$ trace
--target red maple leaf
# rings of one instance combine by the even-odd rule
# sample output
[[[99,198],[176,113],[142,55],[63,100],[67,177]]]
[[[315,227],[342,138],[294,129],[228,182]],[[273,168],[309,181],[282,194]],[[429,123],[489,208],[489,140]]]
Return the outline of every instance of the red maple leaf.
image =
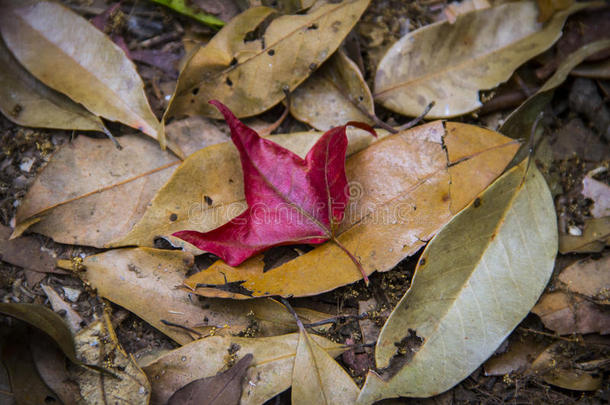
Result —
[[[364,280],[368,285],[368,278],[359,261],[336,239],[334,231],[342,220],[349,198],[347,177],[345,171],[345,162],[347,146],[346,125],[352,125],[367,130],[376,136],[375,131],[366,124],[354,122],[327,131],[310,150],[305,159],[269,140],[260,137],[256,132],[239,121],[228,108],[218,101],[214,100],[209,102],[216,106],[224,116],[231,130],[231,138],[239,151],[244,178],[245,196],[248,208],[241,214],[222,226],[206,233],[186,230],[177,232],[172,235],[191,243],[202,250],[215,254],[232,266],[236,266],[252,256],[274,246],[305,243],[318,244],[330,239],[348,254],[362,273]]]

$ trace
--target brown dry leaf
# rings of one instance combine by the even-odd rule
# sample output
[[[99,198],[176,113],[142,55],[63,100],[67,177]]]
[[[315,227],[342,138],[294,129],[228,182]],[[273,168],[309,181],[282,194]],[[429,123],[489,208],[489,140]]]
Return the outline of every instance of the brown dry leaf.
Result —
[[[14,237],[19,235],[33,223],[31,230],[49,237],[57,242],[102,247],[113,240],[126,234],[139,219],[157,190],[168,180],[180,161],[167,151],[163,151],[151,140],[135,135],[127,135],[120,138],[123,149],[119,150],[107,139],[97,139],[81,136],[54,153],[50,161],[40,173],[28,191],[17,211]]]
[[[168,401],[168,405],[239,405],[242,394],[242,384],[248,368],[253,358],[253,354],[247,354],[228,370],[211,377],[196,380],[189,383],[175,392]]]
[[[8,263],[24,268],[26,279],[31,288],[33,287],[44,278],[46,273],[54,273],[65,274],[65,271],[55,269],[55,258],[49,250],[45,250],[39,240],[33,237],[27,236],[9,240],[11,233],[11,229],[0,224],[0,259]]]
[[[292,374],[292,405],[319,405],[354,404],[359,394],[359,389],[350,376],[328,353],[325,349],[317,344],[301,325]]]
[[[275,13],[275,9],[264,7],[250,8],[233,19],[205,46],[193,55],[181,73],[175,93],[166,113],[166,117],[177,115],[202,115],[220,119],[220,113],[207,102],[215,98],[228,106],[237,117],[249,117],[267,110],[285,98],[285,90],[292,91],[301,83],[336,50],[363,13],[370,0],[344,0],[339,3],[321,3],[304,14],[280,16],[273,20],[258,37],[256,29]]]
[[[24,336],[20,335],[13,335],[7,338],[5,336],[0,343],[0,368],[5,368],[10,378],[10,388],[11,396],[17,405],[26,404],[44,404],[58,401],[57,395],[53,393],[41,378],[36,368],[28,343],[28,337]],[[2,403],[10,404],[13,402],[3,402]],[[25,330],[20,331],[25,334]]]
[[[292,334],[262,338],[245,338],[229,336],[217,336],[201,339],[174,350],[151,363],[142,367],[152,382],[151,405],[164,404],[176,390],[196,379],[214,376],[248,354],[253,354],[253,361],[247,372],[247,382],[242,393],[241,404],[261,404],[290,387],[292,378],[292,372],[300,334]],[[311,338],[334,358],[345,351],[346,347],[314,334]]]
[[[544,294],[539,302],[533,307],[531,311],[540,317],[545,326],[549,329],[554,331],[558,334],[563,335],[577,333],[583,334],[592,333],[597,333],[606,334],[610,333],[610,313],[602,308],[577,295],[557,291]]]
[[[279,334],[294,331],[296,327],[292,317],[280,303],[269,299],[259,300],[251,303],[243,302],[230,302],[210,299],[202,301],[177,288],[183,281],[187,271],[193,264],[193,257],[190,253],[172,250],[162,250],[146,248],[129,248],[112,250],[85,258],[81,264],[85,271],[78,271],[79,276],[103,297],[129,310],[180,344],[189,343],[195,338],[212,334],[232,334],[245,333],[253,323],[258,327],[258,333],[265,335]],[[301,309],[297,311],[311,323],[331,316],[314,311]],[[73,267],[73,261],[59,261],[60,266],[69,269]],[[168,321],[171,325],[166,324],[161,321]]]
[[[46,1],[21,3],[13,0],[3,0],[0,4],[0,30],[6,44],[16,58],[29,72],[46,85],[68,96],[94,114],[113,121],[118,121],[137,129],[158,140],[163,147],[165,143],[163,128],[150,109],[144,91],[144,85],[133,64],[119,47],[86,20],[60,4]]]
[[[380,399],[400,396],[417,397],[430,397],[448,390],[467,377],[492,355],[516,326],[525,318],[545,288],[552,274],[557,252],[557,228],[556,215],[552,197],[543,177],[536,167],[525,160],[505,173],[456,216],[430,241],[421,255],[410,287],[384,325],[375,348],[376,371],[369,371],[358,400],[360,404],[370,404]],[[429,370],[442,370],[434,374]]]
[[[194,116],[179,120],[175,120],[166,125],[165,129],[168,140],[178,145],[185,156],[188,156],[207,146],[219,143],[231,141],[228,132],[228,128],[223,124],[225,131],[223,131],[217,121],[198,116]]]
[[[478,91],[492,88],[507,80],[518,66],[550,47],[560,37],[562,27],[567,16],[590,5],[581,3],[558,13],[544,26],[536,21],[537,9],[533,2],[521,1],[459,15],[455,23],[443,22],[435,23],[416,30],[402,38],[390,48],[380,63],[376,73],[374,96],[382,105],[398,113],[417,117],[432,100],[436,103],[427,116],[433,118],[458,116],[475,110],[481,106]]]
[[[373,120],[369,117],[374,115],[374,103],[372,95],[357,65],[342,52],[338,51],[308,79],[303,83],[291,94],[289,102],[291,114],[297,119],[307,123],[318,130],[325,131],[350,121],[358,121],[374,125]],[[358,106],[368,112],[368,116],[361,111]]]
[[[539,10],[539,14],[537,20],[539,22],[545,22],[549,20],[556,12],[567,9],[574,4],[575,0],[536,0]]]
[[[514,373],[521,373],[529,369],[531,364],[548,345],[547,343],[531,336],[518,336],[510,338],[508,350],[506,352],[493,356],[484,363],[485,375],[490,376],[499,376]]]
[[[84,322],[81,316],[72,308],[70,304],[66,303],[52,287],[41,284],[41,287],[47,296],[52,308],[57,314],[60,310],[64,312],[63,318],[65,319],[72,333],[78,332],[81,328],[81,323]]]
[[[588,253],[601,252],[610,242],[610,216],[599,218],[586,218],[583,231],[582,236],[575,236],[567,234],[560,234],[559,239],[559,252],[563,254],[568,253]]]
[[[122,403],[137,405],[137,404],[148,405],[151,393],[151,387],[144,372],[139,368],[131,355],[126,353],[119,343],[107,313],[103,317],[89,325],[75,335],[76,350],[79,357],[86,363],[96,365],[111,373],[99,372],[81,367],[72,370],[72,377],[79,387],[81,396],[85,399],[78,404],[115,404],[120,397]]]
[[[64,95],[53,90],[46,86],[29,73],[14,57],[6,47],[4,42],[0,37],[0,63],[3,67],[0,71],[0,111],[9,119],[19,125],[33,127],[84,130],[101,131],[105,133],[106,129],[99,117],[92,114],[84,108]]]
[[[567,389],[579,391],[594,391],[601,388],[603,382],[600,373],[584,371],[575,360],[577,357],[568,342],[561,341],[557,341],[540,354],[533,363],[529,372],[542,378],[546,382]],[[590,356],[590,351],[586,356]]]
[[[383,139],[347,160],[346,171],[350,182],[351,200],[345,212],[345,218],[337,231],[338,239],[359,259],[367,273],[390,270],[401,260],[417,251],[447,222],[500,174],[519,147],[519,143],[492,131],[465,124],[434,122]],[[257,256],[234,268],[219,260],[205,271],[195,274],[185,281],[185,285],[197,294],[238,298],[280,295],[285,296],[302,296],[318,294],[361,279],[362,275],[343,251],[332,243],[326,243],[276,268],[264,272],[262,256]],[[225,275],[228,282],[239,283],[242,293],[232,292],[225,287]],[[217,176],[218,189],[231,182]],[[198,284],[208,285],[216,288],[197,288]]]
[[[174,232],[187,229],[205,232],[220,226],[241,213],[246,207],[243,188],[243,176],[238,151],[232,143],[222,143],[202,149],[185,160],[170,180],[159,191],[140,220],[125,237],[108,244],[109,247],[132,245],[143,246],[154,246],[154,239],[158,236],[166,237],[178,246],[184,246],[186,242],[169,236]],[[282,135],[274,135],[268,138],[301,156],[305,156],[322,134],[318,132],[304,132]],[[357,152],[377,140],[365,131],[348,128],[348,155]],[[378,131],[379,138],[386,136],[387,132]],[[187,245],[191,251],[201,253],[195,247]]]
[[[602,304],[610,305],[610,270],[610,255],[607,254],[596,260],[591,258],[574,263],[566,268],[559,274],[558,278],[566,287],[569,291],[586,296]]]

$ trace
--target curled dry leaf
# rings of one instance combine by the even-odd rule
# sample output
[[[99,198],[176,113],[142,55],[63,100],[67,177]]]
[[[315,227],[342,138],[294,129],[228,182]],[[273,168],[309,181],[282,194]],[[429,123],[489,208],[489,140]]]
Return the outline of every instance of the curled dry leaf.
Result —
[[[277,17],[264,29],[264,23],[276,12],[273,8],[261,7],[251,8],[232,19],[209,43],[194,54],[187,63],[179,78],[176,91],[166,113],[167,117],[178,115],[201,115],[217,118],[221,117],[214,107],[208,104],[209,100],[216,99],[227,105],[238,117],[249,117],[260,113],[272,107],[285,97],[285,91],[292,91],[301,83],[337,49],[367,7],[369,0],[344,0],[339,3],[324,3],[301,15],[288,15]],[[256,29],[263,29],[265,33],[257,37]]]
[[[295,118],[306,123],[319,130],[325,131],[344,124],[349,121],[358,121],[373,125],[374,123],[370,117],[374,114],[374,104],[372,95],[357,65],[346,56],[342,51],[338,51],[327,61],[308,79],[297,88],[291,95],[289,101],[290,112]],[[358,106],[369,114],[368,116],[361,111]]]
[[[199,340],[172,351],[142,368],[153,383],[151,404],[166,404],[168,399],[177,389],[197,379],[213,376],[224,370],[227,366],[249,354],[253,354],[253,361],[247,372],[246,377],[248,381],[244,386],[240,404],[261,404],[290,387],[299,338],[299,333],[263,338],[244,338],[229,336],[215,336]],[[346,350],[343,346],[315,334],[310,338],[331,356],[336,357]]]
[[[94,114],[113,121],[118,121],[139,130],[156,139],[163,145],[165,141],[163,129],[148,105],[142,80],[138,75],[134,65],[126,56],[122,50],[86,20],[60,4],[46,1],[21,3],[13,0],[3,0],[0,4],[0,28],[4,41],[15,57],[29,72],[46,85],[68,96]]]
[[[251,304],[243,302],[229,302],[209,299],[202,302],[177,288],[184,279],[186,272],[193,264],[193,255],[180,251],[142,248],[112,250],[85,258],[82,263],[85,271],[79,271],[79,276],[103,297],[129,310],[180,344],[188,343],[196,338],[214,333],[219,334],[232,334],[245,333],[254,322],[261,335],[280,334],[296,330],[292,317],[280,303],[269,299],[255,301]],[[310,323],[331,317],[311,310],[299,309],[297,311]],[[61,260],[58,265],[65,268],[72,269],[72,262]]]
[[[580,294],[606,305],[610,304],[610,272],[607,270],[610,269],[610,255],[606,254],[599,259],[588,259],[576,262],[566,268],[559,274],[558,279],[569,291]]]
[[[484,362],[528,313],[544,289],[551,275],[557,250],[557,227],[553,200],[544,179],[535,166],[524,161],[499,178],[465,209],[451,220],[431,241],[422,254],[410,288],[387,320],[378,339],[375,352],[376,363],[382,374],[370,371],[359,398],[359,403],[368,404],[383,398],[402,396],[427,397],[446,391],[465,378]]]
[[[491,131],[465,124],[434,122],[383,139],[347,160],[346,169],[351,195],[344,219],[337,230],[337,239],[358,258],[367,273],[390,270],[401,260],[417,251],[447,222],[500,174],[519,146],[518,142]],[[202,295],[241,298],[279,295],[286,296],[302,296],[318,294],[359,280],[362,276],[344,252],[332,243],[326,243],[278,267],[265,271],[261,255],[250,259],[238,267],[230,267],[220,260],[205,271],[193,275],[184,282],[190,290]],[[230,181],[216,177],[219,189]],[[230,291],[230,285],[240,285],[240,291]]]
[[[292,405],[317,405],[354,404],[358,396],[359,389],[350,376],[329,354],[326,350],[315,341],[301,325],[292,374]]]
[[[166,237],[179,246],[183,246],[185,242],[169,236],[174,232],[187,229],[203,232],[209,231],[222,225],[242,213],[245,208],[243,175],[238,152],[233,144],[224,143],[202,149],[185,160],[172,177],[159,191],[140,220],[126,236],[107,245],[111,247],[131,245],[146,246],[154,246],[154,239],[159,236]],[[302,157],[306,154],[323,134],[312,132],[305,132],[282,135],[274,135],[267,138]],[[349,129],[347,155],[352,154],[364,148],[376,140],[367,131]],[[188,249],[201,253],[198,249],[188,244]],[[378,131],[379,138],[386,136],[387,132]]]
[[[33,127],[83,130],[106,131],[101,119],[90,112],[64,95],[53,90],[45,85],[29,73],[14,57],[6,47],[4,42],[0,37],[0,63],[4,67],[0,71],[0,111],[9,119],[19,125]]]
[[[577,333],[582,334],[593,333],[610,334],[610,315],[607,311],[593,303],[578,295],[565,293],[561,291],[554,291],[556,292],[546,293],[535,306],[531,310],[534,314],[538,315],[547,328],[554,331],[558,334],[563,335]]]
[[[226,371],[213,376],[192,381],[175,392],[168,401],[168,405],[239,405],[242,394],[242,384],[248,368],[253,358],[253,354],[248,354],[243,357]]]
[[[455,23],[441,22],[426,26],[406,35],[390,48],[380,63],[376,73],[374,94],[375,100],[395,112],[418,117],[430,101],[436,103],[427,117],[435,118],[458,116],[475,110],[481,106],[478,90],[490,89],[509,79],[515,69],[528,60],[547,49],[559,38],[565,19],[572,13],[588,6],[588,4],[578,3],[566,10],[559,12],[544,26],[536,21],[538,12],[534,2],[522,1],[480,10],[458,16]]]
[[[124,403],[148,405],[151,394],[151,386],[145,374],[137,365],[133,357],[125,352],[118,341],[107,312],[102,318],[92,323],[75,335],[76,350],[79,357],[88,363],[103,368],[106,372],[102,373],[81,367],[74,369],[72,373],[72,377],[78,385],[82,396],[87,404],[103,404],[116,403],[119,397]]]

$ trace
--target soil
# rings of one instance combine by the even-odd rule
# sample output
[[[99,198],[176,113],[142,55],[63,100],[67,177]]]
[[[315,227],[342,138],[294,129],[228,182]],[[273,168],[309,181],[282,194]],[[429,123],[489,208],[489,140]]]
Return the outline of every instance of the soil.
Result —
[[[609,168],[608,141],[592,116],[575,101],[569,102],[571,89],[578,81],[570,77],[558,91],[541,124],[553,154],[551,163],[540,162],[554,193],[561,232],[583,227],[592,202],[581,195],[582,179],[588,171],[600,167]],[[148,2],[123,1],[119,10],[106,27],[106,32],[123,37],[131,53],[137,55],[136,65],[146,84],[147,95],[157,116],[161,117],[173,89],[177,75],[177,65],[166,61],[178,62],[185,53],[183,37],[210,38],[214,31]],[[32,280],[23,268],[0,261],[0,299],[4,302],[35,303],[49,305],[40,284],[50,285],[64,297],[66,286],[82,292],[71,305],[87,323],[109,306],[119,340],[125,350],[137,357],[149,351],[176,347],[172,341],[133,314],[96,296],[76,277],[70,274],[42,274]],[[533,376],[487,376],[481,367],[448,392],[429,399],[405,399],[382,401],[394,404],[512,403],[517,404],[552,403],[558,404],[583,403],[607,403],[610,399],[610,386],[607,367],[599,370],[605,377],[603,389],[591,392],[564,390]],[[7,227],[13,225],[16,209],[28,188],[53,151],[73,137],[70,131],[43,130],[19,127],[0,115],[0,222]],[[364,69],[365,77],[371,85],[374,68],[386,49],[406,32],[435,21],[440,15],[445,4],[439,0],[408,2],[392,0],[374,0],[354,31],[359,52],[355,59]],[[373,327],[380,327],[409,286],[417,261],[417,255],[403,261],[390,272],[372,274],[370,289],[361,282],[315,297],[292,300],[294,304],[334,314],[358,315],[360,301],[371,300],[375,303],[365,318],[372,322]],[[535,77],[534,71],[544,65],[544,56],[521,67],[515,77],[496,91],[491,100],[505,94],[521,93],[538,87],[543,81]],[[366,367],[374,365],[371,347],[360,347],[342,356],[341,362],[361,385]],[[327,331],[327,337],[339,342],[363,343],[363,336],[356,318],[343,317]],[[493,106],[493,111],[461,117],[462,121],[496,128],[514,107],[514,97],[511,102]],[[99,251],[91,248],[58,244],[40,235],[30,234],[45,248],[59,258],[78,258]],[[514,332],[513,336],[533,335],[550,343],[558,338],[540,322],[537,316],[530,314]],[[107,8],[103,1],[66,2],[89,19]],[[602,103],[600,109],[607,111],[609,81],[584,79],[589,81]],[[378,117],[392,125],[401,124],[408,119],[379,108]],[[570,254],[559,257],[556,271],[577,260],[591,255]],[[290,132],[306,127],[288,117],[276,132]],[[274,122],[283,111],[280,107],[261,115],[263,120]],[[285,392],[268,403],[273,404],[290,403],[290,394]],[[108,124],[115,135],[130,131],[117,124]],[[275,250],[279,260],[292,254],[291,249]],[[0,316],[0,329],[15,322]],[[209,256],[197,259],[200,267],[212,262]],[[608,184],[609,180],[607,171],[596,178]],[[145,51],[156,51],[166,58],[154,57],[155,53]]]

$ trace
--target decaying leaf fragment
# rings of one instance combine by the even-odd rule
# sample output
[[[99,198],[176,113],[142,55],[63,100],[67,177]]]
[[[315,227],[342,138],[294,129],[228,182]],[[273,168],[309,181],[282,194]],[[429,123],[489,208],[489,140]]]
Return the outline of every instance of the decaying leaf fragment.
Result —
[[[347,160],[346,169],[351,195],[344,219],[337,231],[337,239],[358,258],[367,273],[390,270],[403,258],[414,253],[447,222],[500,174],[519,146],[518,142],[491,131],[466,124],[434,122],[383,139]],[[314,295],[360,280],[362,276],[340,248],[331,243],[326,243],[278,267],[265,271],[262,256],[253,257],[236,268],[219,261],[205,271],[195,274],[185,281],[188,290],[206,296],[218,297],[247,298],[278,295],[285,296],[301,296]],[[225,283],[240,284],[241,293],[225,289]],[[220,184],[228,182],[217,178]]]
[[[180,76],[176,90],[165,117],[179,115],[200,115],[221,118],[216,109],[208,104],[209,100],[216,99],[225,104],[240,118],[256,115],[272,107],[285,97],[285,91],[292,91],[329,57],[333,54],[367,7],[369,0],[344,0],[338,3],[322,3],[317,7],[312,7],[306,14],[281,16],[274,19],[265,29],[263,23],[275,13],[275,9],[264,7],[253,7],[235,17],[204,47],[195,53],[187,63]],[[265,32],[257,36],[256,31],[260,25]]]
[[[395,112],[418,117],[430,101],[436,103],[428,115],[433,118],[453,117],[473,111],[481,106],[478,90],[490,89],[509,79],[515,69],[528,60],[547,49],[559,38],[565,19],[572,13],[590,5],[583,3],[577,3],[568,9],[558,12],[544,25],[536,21],[538,11],[534,2],[520,1],[459,15],[454,23],[440,22],[423,27],[406,35],[390,48],[380,63],[376,73],[374,94],[375,100]]]
[[[307,123],[316,129],[324,131],[342,125],[350,121],[358,121],[373,125],[374,123],[370,118],[374,113],[374,104],[372,95],[357,65],[346,56],[342,51],[338,51],[290,95],[289,104],[291,114],[299,120]],[[361,109],[369,113],[369,115],[364,114]]]
[[[94,114],[113,121],[118,121],[141,131],[160,142],[163,147],[165,143],[163,128],[152,112],[145,95],[143,82],[138,75],[134,65],[119,47],[87,21],[67,8],[57,3],[44,1],[23,3],[12,0],[3,0],[0,4],[0,31],[7,46],[19,62],[34,76],[43,83],[79,103]]]
[[[166,354],[143,368],[149,378],[153,382],[151,404],[156,405],[166,404],[170,396],[178,389],[196,379],[214,376],[249,354],[253,354],[253,361],[247,372],[240,404],[261,404],[290,387],[299,338],[299,334],[292,334],[263,338],[244,338],[229,336],[217,336],[205,338],[185,345]],[[313,334],[310,338],[333,358],[345,351],[344,346]]]
[[[377,366],[383,373],[369,372],[358,402],[367,405],[383,398],[402,396],[417,397],[429,397],[447,390],[466,377],[491,355],[530,310],[544,289],[551,275],[557,250],[557,227],[553,200],[542,176],[535,166],[524,161],[500,177],[465,209],[453,218],[432,240],[421,255],[411,286],[387,320],[378,339],[375,352]]]

